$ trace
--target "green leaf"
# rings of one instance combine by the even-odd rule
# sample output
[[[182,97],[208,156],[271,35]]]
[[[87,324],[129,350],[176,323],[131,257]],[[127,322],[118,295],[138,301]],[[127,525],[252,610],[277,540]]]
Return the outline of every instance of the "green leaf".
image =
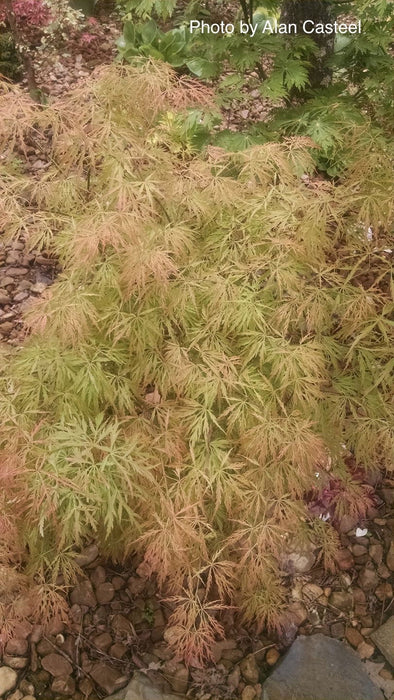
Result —
[[[244,83],[244,79],[242,76],[235,74],[230,75],[226,76],[221,80],[220,84],[220,88],[237,86],[238,87],[243,85]]]
[[[153,41],[158,31],[157,23],[153,20],[149,20],[149,21],[139,26],[139,30],[144,44],[151,44]]]
[[[126,21],[124,25],[123,31],[123,35],[126,42],[130,44],[135,45],[136,37],[134,23],[130,21]]]
[[[132,59],[136,56],[140,55],[140,51],[136,48],[131,46],[122,52],[122,57],[126,60]]]
[[[215,141],[215,145],[219,146],[226,149],[226,150],[235,152],[243,150],[251,145],[251,141],[250,137],[246,134],[238,132],[232,132],[228,130],[223,130],[216,135]]]
[[[194,58],[186,62],[186,65],[192,73],[198,77],[203,78],[210,78],[214,77],[218,74],[220,66],[218,62],[210,61],[206,59],[202,58]]]
[[[351,42],[351,38],[345,35],[336,34],[335,39],[334,46],[334,50],[336,53],[341,51],[347,47]]]
[[[149,46],[145,47],[148,52],[148,55],[155,59],[165,61],[166,59],[163,53],[161,52],[153,46],[151,45],[147,45]]]

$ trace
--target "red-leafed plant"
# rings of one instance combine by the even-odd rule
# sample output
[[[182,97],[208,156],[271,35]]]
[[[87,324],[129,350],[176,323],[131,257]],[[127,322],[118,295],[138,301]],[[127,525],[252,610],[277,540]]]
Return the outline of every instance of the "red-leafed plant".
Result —
[[[7,21],[8,12],[12,9],[18,26],[21,31],[25,31],[32,27],[43,27],[49,24],[53,16],[49,5],[41,0],[13,0],[13,2],[7,2],[7,0],[3,0],[0,4],[0,21],[3,22]]]
[[[0,0],[0,22],[10,31],[24,67],[30,93],[33,98],[38,99],[40,92],[37,85],[34,66],[33,52],[40,46],[46,46],[51,40],[56,44],[64,33],[77,26],[80,14],[71,8],[66,0]]]

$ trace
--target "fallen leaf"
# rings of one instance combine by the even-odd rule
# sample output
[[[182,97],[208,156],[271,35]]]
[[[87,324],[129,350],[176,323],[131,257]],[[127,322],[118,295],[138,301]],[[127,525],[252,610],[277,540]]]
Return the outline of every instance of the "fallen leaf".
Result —
[[[367,535],[368,531],[368,529],[366,528],[357,528],[355,534],[356,537],[363,537]]]

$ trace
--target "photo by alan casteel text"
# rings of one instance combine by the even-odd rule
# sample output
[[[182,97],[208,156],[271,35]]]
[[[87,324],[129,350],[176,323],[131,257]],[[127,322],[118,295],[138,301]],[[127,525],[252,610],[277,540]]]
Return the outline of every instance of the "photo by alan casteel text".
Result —
[[[300,28],[300,33],[309,34],[360,34],[362,31],[361,20],[350,23],[341,22],[325,23],[317,23],[312,20],[304,20]],[[238,33],[253,36],[259,33],[280,34],[298,34],[298,28],[296,23],[281,23],[274,19],[270,19],[263,22],[249,23],[240,20],[238,27]],[[236,24],[223,22],[210,24],[200,20],[191,20],[189,26],[190,33],[197,32],[218,35],[233,35],[236,31]]]

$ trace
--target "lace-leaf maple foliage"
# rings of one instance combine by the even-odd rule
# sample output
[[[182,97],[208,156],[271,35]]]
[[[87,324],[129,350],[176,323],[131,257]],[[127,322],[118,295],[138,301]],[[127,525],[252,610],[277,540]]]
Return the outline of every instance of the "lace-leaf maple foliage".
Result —
[[[215,147],[196,157],[174,145],[165,124],[169,115],[210,99],[205,89],[186,79],[178,81],[166,66],[147,63],[130,67],[108,66],[85,85],[47,107],[35,106],[14,88],[6,87],[0,100],[1,146],[1,221],[7,237],[26,236],[29,246],[43,245],[59,258],[65,271],[28,313],[32,336],[8,360],[1,377],[0,418],[1,537],[6,567],[15,563],[48,587],[60,572],[69,577],[75,567],[72,549],[94,536],[105,554],[121,559],[136,551],[143,555],[145,572],[156,576],[175,606],[169,640],[188,663],[200,664],[209,657],[213,640],[222,635],[221,610],[234,605],[248,622],[270,627],[280,625],[285,595],[281,582],[283,554],[298,542],[311,541],[329,566],[338,540],[334,527],[310,510],[305,494],[323,492],[335,478],[339,509],[363,510],[362,487],[352,476],[346,457],[351,452],[364,471],[392,466],[392,288],[388,233],[393,201],[389,183],[389,155],[377,147],[367,153],[361,133],[359,149],[355,126],[353,162],[337,184],[312,178],[311,140],[301,137],[230,153]],[[23,150],[27,141],[42,151],[50,166],[33,177],[26,171]]]

